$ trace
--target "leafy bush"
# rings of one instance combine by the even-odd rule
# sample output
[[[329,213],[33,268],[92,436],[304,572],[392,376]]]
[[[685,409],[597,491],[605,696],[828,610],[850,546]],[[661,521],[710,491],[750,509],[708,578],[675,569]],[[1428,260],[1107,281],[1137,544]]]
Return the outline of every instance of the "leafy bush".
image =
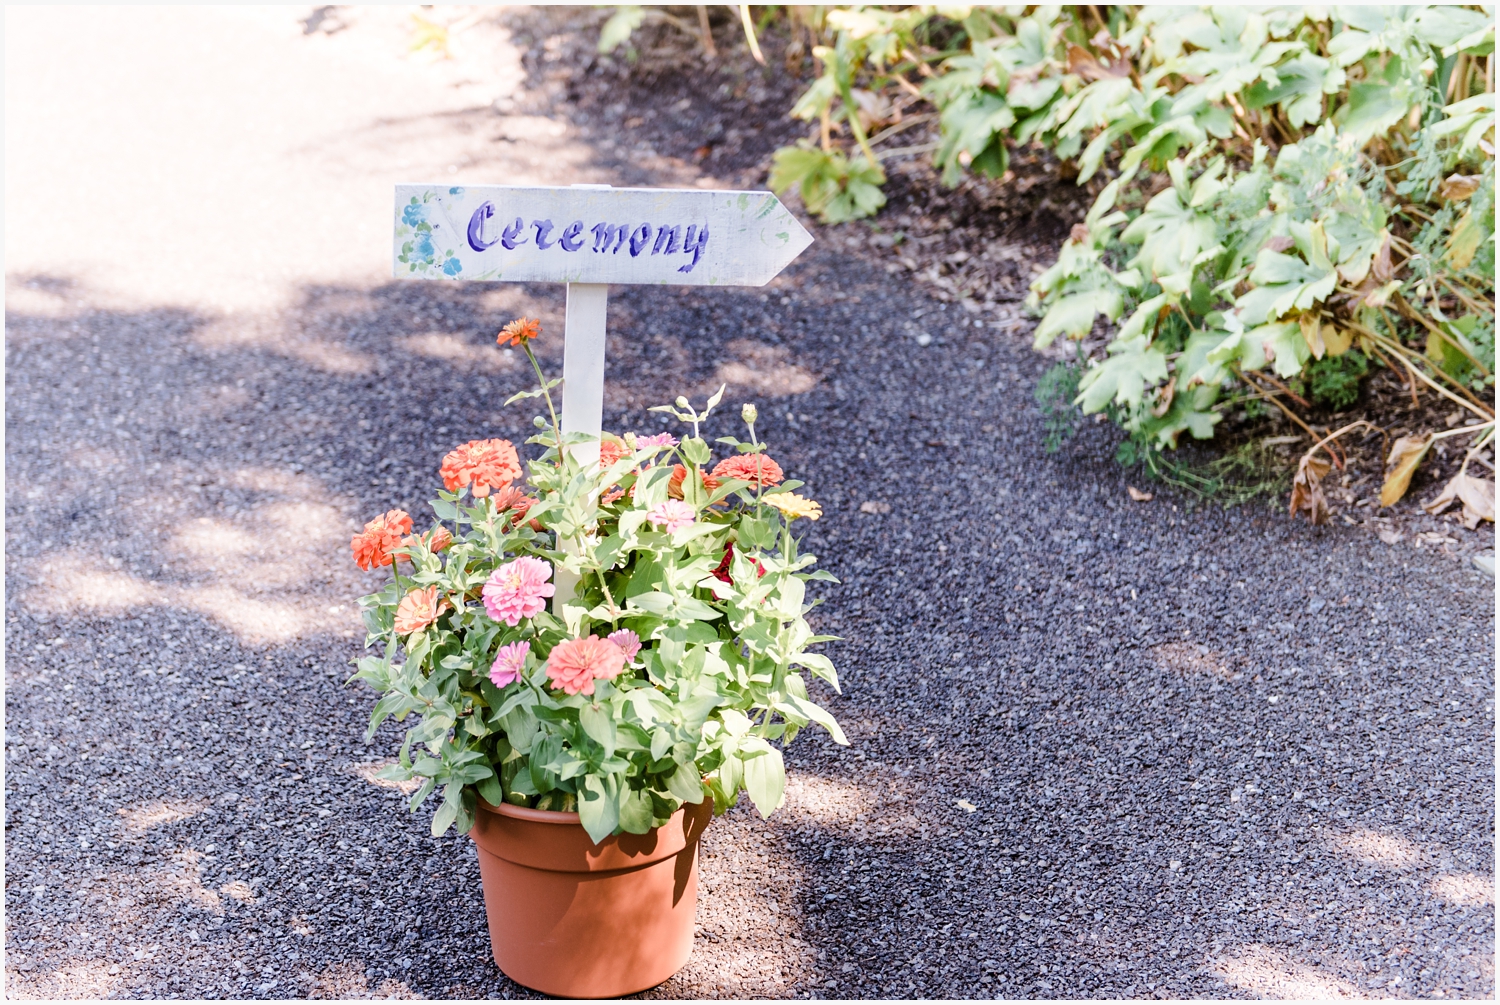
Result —
[[[431,505],[439,521],[430,532],[412,536],[410,516],[395,510],[371,522],[352,544],[361,568],[391,567],[393,581],[361,600],[370,645],[383,653],[359,659],[356,676],[379,692],[368,733],[388,718],[418,717],[384,778],[417,781],[413,811],[440,786],[444,794],[432,820],[433,834],[471,827],[477,800],[577,812],[593,841],[617,832],[646,833],[685,803],[713,799],[716,812],[726,812],[744,789],[764,816],[781,805],[785,780],[781,747],[812,722],[846,743],[837,722],[809,696],[809,674],[838,688],[834,664],[807,648],[828,640],[808,627],[807,581],[833,579],[800,550],[792,524],[821,515],[755,441],[753,405],[744,409],[750,439],[719,438],[731,455],[708,471],[712,448],[698,433],[724,390],[699,414],[683,399],[663,409],[692,426],[691,436],[560,437],[555,419],[529,442],[543,448],[520,488],[521,461],[507,440],[474,441],[451,452],[442,469],[445,489]]]
[[[1047,370],[1039,380],[1032,394],[1042,414],[1045,431],[1044,448],[1048,453],[1056,453],[1065,442],[1076,434],[1082,417],[1074,399],[1078,392],[1080,369],[1077,365],[1067,362],[1060,362]]]

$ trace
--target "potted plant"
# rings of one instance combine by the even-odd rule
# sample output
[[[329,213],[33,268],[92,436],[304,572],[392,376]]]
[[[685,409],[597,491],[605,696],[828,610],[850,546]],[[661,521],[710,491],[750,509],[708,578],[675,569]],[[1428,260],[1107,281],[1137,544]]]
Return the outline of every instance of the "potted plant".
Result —
[[[684,398],[659,408],[692,427],[689,435],[562,436],[547,382],[530,346],[541,326],[523,318],[504,328],[499,341],[523,348],[541,384],[512,398],[544,398],[549,418],[536,418],[538,456],[524,464],[510,441],[470,441],[445,456],[433,527],[415,535],[410,516],[396,509],[372,520],[351,544],[361,569],[391,568],[391,582],[360,601],[374,654],[358,660],[355,676],[380,691],[368,735],[388,718],[415,717],[395,762],[380,777],[418,782],[412,810],[441,788],[431,831],[468,831],[478,848],[494,957],[509,977],[538,991],[574,997],[618,996],[650,988],[680,969],[690,953],[696,903],[698,839],[712,814],[728,811],[744,790],[764,817],[782,804],[785,781],[782,746],[812,722],[847,743],[832,715],[809,697],[809,675],[839,687],[832,662],[807,648],[827,640],[807,625],[806,581],[833,579],[797,548],[796,521],[821,515],[755,438],[756,407],[742,408],[749,439],[718,438],[729,454],[715,463],[702,431],[724,388],[699,412]]]

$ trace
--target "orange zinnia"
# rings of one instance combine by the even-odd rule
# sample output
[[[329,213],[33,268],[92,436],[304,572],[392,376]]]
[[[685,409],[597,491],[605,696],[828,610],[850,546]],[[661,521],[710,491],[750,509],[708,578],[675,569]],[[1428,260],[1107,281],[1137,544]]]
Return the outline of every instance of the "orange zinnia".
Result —
[[[492,500],[498,513],[508,513],[508,518],[504,525],[507,529],[520,523],[526,513],[538,500],[528,496],[514,486],[508,486],[496,494]],[[538,531],[542,529],[538,522],[531,521],[532,528]]]
[[[777,463],[765,454],[744,454],[730,457],[720,462],[713,470],[713,475],[722,478],[743,480],[762,487],[776,486],[784,479],[783,471]]]
[[[426,536],[410,535],[403,538],[400,543],[402,547],[411,548],[425,545],[434,554],[443,551],[452,545],[453,541],[451,533],[444,526],[440,526]],[[396,556],[398,560],[402,560],[406,556]]]
[[[680,464],[675,464],[668,485],[668,493],[671,498],[682,500],[684,496],[682,487],[686,474],[686,468]],[[710,494],[722,484],[718,478],[699,472],[705,489]]]
[[[626,445],[618,441],[606,438],[601,441],[599,462],[601,469],[606,469],[624,457],[628,456],[632,452]]]
[[[493,490],[508,485],[522,474],[517,453],[510,441],[501,439],[471,441],[452,450],[444,457],[440,471],[446,489],[451,492],[470,485],[474,498],[485,498]]]
[[[393,563],[392,550],[403,545],[402,537],[410,532],[412,526],[411,517],[404,511],[395,508],[368,522],[360,533],[351,538],[351,547],[354,561],[360,569],[367,571]]]
[[[541,327],[539,319],[518,318],[504,326],[498,334],[497,339],[497,345],[523,346],[540,336]]]
[[[395,615],[394,630],[397,635],[406,635],[423,629],[434,622],[449,606],[446,599],[440,597],[439,586],[434,586],[412,590],[400,602]]]

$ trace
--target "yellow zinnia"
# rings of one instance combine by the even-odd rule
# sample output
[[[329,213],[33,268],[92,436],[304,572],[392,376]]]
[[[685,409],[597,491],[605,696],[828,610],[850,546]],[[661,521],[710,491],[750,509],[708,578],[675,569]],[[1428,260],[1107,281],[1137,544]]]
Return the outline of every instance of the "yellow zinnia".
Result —
[[[784,492],[763,497],[762,501],[778,509],[792,521],[803,517],[816,521],[822,514],[821,506],[817,502],[791,492]]]

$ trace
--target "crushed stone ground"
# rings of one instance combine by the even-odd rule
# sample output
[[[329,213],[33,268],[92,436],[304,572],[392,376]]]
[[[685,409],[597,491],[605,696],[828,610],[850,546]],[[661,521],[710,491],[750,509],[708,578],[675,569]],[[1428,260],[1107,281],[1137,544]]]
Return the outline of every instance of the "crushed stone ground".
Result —
[[[410,180],[728,184],[780,139],[697,162],[630,141],[629,123],[591,112],[565,37],[538,16],[483,20],[455,36],[453,61],[408,59],[409,23],[400,9],[28,9],[7,14],[6,747],[5,966],[10,997],[526,997],[491,962],[474,853],[466,837],[432,838],[401,792],[372,778],[399,743],[393,728],[364,743],[369,693],[343,686],[359,635],[353,600],[373,584],[349,565],[348,535],[391,504],[423,514],[443,451],[473,436],[525,437],[529,415],[501,403],[528,380],[519,360],[491,347],[498,325],[525,312],[561,332],[561,288],[401,283],[388,279],[389,185]],[[859,252],[862,230],[817,229],[818,243],[767,289],[613,291],[606,423],[615,430],[660,428],[648,406],[730,383],[730,401],[757,400],[775,456],[826,508],[804,542],[841,580],[817,614],[845,688],[825,698],[854,741],[844,750],[809,732],[790,748],[787,806],[767,823],[744,806],[712,824],[704,841],[698,942],[687,968],[646,997],[1491,997],[1494,993],[1494,583],[1437,548],[1385,544],[1360,527],[1308,528],[1266,508],[1191,508],[1167,494],[1133,503],[1107,427],[1090,426],[1061,454],[1045,454],[1031,387],[1049,361]],[[732,90],[709,70],[681,114],[708,115]],[[665,90],[636,116],[654,122],[685,99]]]

